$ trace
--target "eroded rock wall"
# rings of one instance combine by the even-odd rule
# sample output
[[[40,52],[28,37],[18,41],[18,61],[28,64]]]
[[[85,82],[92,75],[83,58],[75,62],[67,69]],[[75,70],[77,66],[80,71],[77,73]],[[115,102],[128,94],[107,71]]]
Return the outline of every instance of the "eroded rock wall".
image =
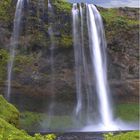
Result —
[[[14,102],[20,98],[20,101],[26,97],[25,102],[27,102],[27,99],[34,98],[35,100],[40,99],[44,101],[50,99],[52,95],[55,95],[58,102],[75,102],[76,98],[75,82],[74,63],[74,53],[72,39],[72,24],[71,9],[72,5],[68,3],[64,2],[60,0],[54,0],[52,4],[54,9],[54,18],[48,13],[47,2],[46,0],[44,4],[44,10],[40,5],[37,0],[30,0],[30,2],[24,4],[24,10],[22,18],[22,27],[20,39],[15,60],[15,63],[13,71],[12,90],[12,102]],[[111,92],[115,100],[116,99],[120,102],[137,102],[139,94],[139,32],[138,9],[129,8],[107,9],[99,7],[98,8],[103,18],[103,19],[107,41],[108,65],[108,77],[111,89]],[[0,32],[1,30],[0,39],[0,67],[1,65],[0,74],[0,91],[5,93],[6,85],[7,63],[9,54],[10,42],[10,38],[12,33],[13,23],[14,14],[16,1],[7,0],[7,7],[12,5],[15,7],[4,9],[8,14],[6,19],[3,19],[2,13],[0,10]],[[54,30],[54,41],[55,45],[54,52],[54,71],[53,75],[54,79],[54,83],[53,90],[51,90],[51,83],[52,77],[51,64],[50,57],[51,59],[50,38],[48,31],[48,27],[53,24]],[[1,2],[0,6],[4,7]]]

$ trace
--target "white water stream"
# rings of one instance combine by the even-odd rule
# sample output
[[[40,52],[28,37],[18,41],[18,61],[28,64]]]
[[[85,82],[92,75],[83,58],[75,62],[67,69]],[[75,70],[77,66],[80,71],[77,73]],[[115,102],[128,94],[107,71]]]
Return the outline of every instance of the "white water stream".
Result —
[[[72,14],[73,20],[73,40],[74,44],[75,64],[76,85],[77,101],[75,116],[81,118],[82,110],[83,110],[83,106],[86,106],[86,119],[87,125],[91,125],[95,124],[95,123],[94,119],[98,125],[103,126],[104,129],[109,129],[113,130],[117,128],[113,121],[113,114],[112,109],[110,104],[109,89],[107,78],[106,53],[106,43],[103,26],[102,19],[97,9],[94,5],[90,4],[87,4],[82,7],[82,5],[80,4],[73,4]],[[88,48],[90,57],[89,57],[85,51],[85,47],[84,40],[85,39],[84,32],[84,26],[86,23],[87,29],[87,33],[89,41]],[[87,21],[84,24],[84,9],[86,12],[85,16]],[[90,58],[90,59],[90,64],[86,63],[88,58]],[[87,100],[85,105],[84,99],[82,99],[86,97]],[[94,97],[95,98],[97,99],[96,103],[96,107],[94,103],[95,101]],[[96,90],[96,92],[94,92],[94,87]],[[85,89],[87,90],[83,90],[83,86]],[[96,108],[95,110],[92,108]]]
[[[6,96],[7,99],[10,100],[11,89],[12,73],[14,62],[15,57],[16,53],[16,49],[18,46],[19,37],[20,33],[20,27],[22,15],[23,5],[23,1],[25,0],[18,0],[17,2],[15,15],[14,20],[14,24],[13,31],[11,39],[10,52],[10,56],[8,64],[8,74],[7,78],[8,86]]]

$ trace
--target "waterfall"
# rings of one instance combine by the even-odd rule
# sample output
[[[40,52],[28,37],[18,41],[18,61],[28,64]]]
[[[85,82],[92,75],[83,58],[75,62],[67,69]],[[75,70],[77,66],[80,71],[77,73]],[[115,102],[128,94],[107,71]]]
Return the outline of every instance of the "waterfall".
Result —
[[[79,118],[82,118],[83,113],[86,123],[86,125],[102,124],[102,125],[106,131],[107,127],[109,129],[116,129],[116,128],[113,122],[113,114],[110,103],[109,92],[109,88],[107,79],[106,52],[106,43],[103,26],[102,19],[97,9],[94,5],[90,4],[83,5],[79,4],[73,4],[72,12],[73,22],[73,40],[74,46],[75,64],[76,86],[77,99],[77,103],[75,111],[75,116]],[[86,35],[87,35],[89,41],[88,46],[83,42],[86,38],[85,34]],[[85,24],[87,29],[87,34],[85,29]],[[86,111],[82,111],[84,110],[84,107]],[[84,19],[84,15],[86,16]],[[86,18],[86,22],[84,22],[85,20]],[[96,88],[96,93],[95,91]],[[84,101],[87,100],[86,102]]]
[[[112,123],[112,114],[111,109],[109,104],[108,95],[108,89],[107,91],[108,85],[106,75],[106,66],[102,63],[104,63],[104,59],[101,52],[106,50],[105,46],[102,46],[102,42],[104,42],[104,40],[101,40],[100,36],[99,35],[99,31],[97,27],[98,26],[100,26],[100,30],[104,30],[103,29],[100,25],[101,21],[102,23],[99,13],[95,7],[96,6],[91,5],[87,5],[87,15],[88,21],[87,19],[88,24],[89,42],[90,42],[89,46],[91,51],[92,63],[93,69],[95,70],[96,82],[96,86],[98,94],[99,102],[99,108],[101,116],[102,121],[105,126],[107,126],[111,121]],[[100,21],[96,23],[96,18]],[[102,48],[102,51],[101,50]]]
[[[55,45],[54,41],[55,43],[54,36],[53,25],[51,20],[49,20],[49,24],[48,31],[50,38],[50,57],[51,73],[51,83],[50,88],[51,96],[49,108],[48,113],[48,121],[47,119],[48,123],[48,127],[50,126],[51,122],[51,117],[52,119],[55,103],[54,88],[54,71],[55,73],[54,64],[54,53]],[[53,8],[50,2],[50,0],[48,0],[48,14],[50,18],[48,18],[53,20],[54,14]]]
[[[14,20],[14,24],[13,31],[11,39],[10,52],[10,56],[8,64],[8,79],[7,77],[8,86],[6,96],[7,99],[10,100],[11,88],[12,72],[13,67],[14,63],[14,61],[16,53],[16,49],[18,46],[19,34],[20,36],[19,32],[20,34],[20,26],[22,15],[23,3],[24,5],[23,0],[18,0],[17,2],[15,15]]]
[[[80,41],[80,36],[78,32],[78,24],[79,20],[78,19],[79,11],[77,7],[77,4],[74,4],[73,7],[72,11],[73,15],[73,27],[74,45],[75,61],[76,77],[76,86],[77,100],[78,98],[77,103],[76,110],[76,114],[77,116],[80,111],[81,111],[82,105],[82,94],[81,87],[82,89],[81,84],[81,60],[82,60],[80,56],[81,56],[81,52]]]

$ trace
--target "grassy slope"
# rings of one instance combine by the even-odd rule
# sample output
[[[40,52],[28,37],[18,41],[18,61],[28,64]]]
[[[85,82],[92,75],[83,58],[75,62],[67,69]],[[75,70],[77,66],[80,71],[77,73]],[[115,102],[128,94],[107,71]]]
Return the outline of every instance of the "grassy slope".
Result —
[[[111,24],[113,23],[117,25],[121,28],[123,26],[124,26],[127,27],[125,26],[138,25],[139,23],[139,21],[134,19],[131,19],[124,15],[120,15],[119,10],[114,8],[109,8],[111,9],[100,10],[100,12],[103,18],[109,26]]]
[[[0,118],[4,119],[4,120],[13,125],[18,126],[19,118],[19,112],[13,105],[9,103],[1,96],[0,97]]]
[[[116,117],[121,119],[125,121],[132,122],[137,122],[139,119],[139,104],[135,103],[130,103],[132,104],[117,104],[115,108],[115,115]],[[23,128],[30,130],[36,126],[37,126],[39,127],[40,123],[41,125],[44,119],[44,126],[46,121],[47,122],[48,117],[47,114],[43,113],[29,112],[22,112],[21,115],[20,122],[20,126]],[[69,116],[56,116],[52,117],[52,124],[50,129],[56,130],[55,129],[61,128],[62,125],[63,127],[63,129],[67,129],[72,128],[73,125],[71,124],[73,123],[71,117]]]
[[[0,118],[0,140],[53,140],[57,137],[53,134],[51,134],[42,136],[39,134],[35,134],[35,136],[33,137],[29,136],[25,131],[20,130],[16,128],[10,124],[8,123],[4,120]]]
[[[118,104],[116,108],[116,115],[114,116],[117,116],[121,118],[122,120],[129,121],[138,121],[139,119],[139,104],[137,103],[132,103],[130,104]]]
[[[131,132],[123,133],[116,135],[110,134],[112,133],[106,134],[104,135],[105,139],[106,140],[139,140],[140,136],[140,132],[138,131],[135,131]]]
[[[9,103],[1,96],[0,97],[0,140],[53,140],[57,137],[56,136],[52,134],[52,135],[41,136],[40,134],[35,134],[35,136],[33,137],[29,136],[25,131],[21,130],[20,130],[14,126],[18,126],[19,120],[19,112],[13,105]]]

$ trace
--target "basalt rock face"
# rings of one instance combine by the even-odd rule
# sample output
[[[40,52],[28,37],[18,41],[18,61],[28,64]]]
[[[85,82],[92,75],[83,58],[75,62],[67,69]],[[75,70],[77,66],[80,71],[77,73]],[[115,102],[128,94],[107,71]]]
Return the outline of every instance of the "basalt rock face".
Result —
[[[12,97],[11,101],[14,102],[18,100],[21,103],[28,104],[33,98],[37,105],[41,99],[43,105],[47,100],[50,101],[53,94],[55,98],[57,100],[58,104],[62,102],[75,102],[76,98],[74,64],[74,53],[72,39],[72,24],[71,9],[72,5],[60,0],[53,0],[52,3],[54,13],[54,17],[52,17],[48,10],[47,6],[48,4],[46,0],[43,5],[36,0],[31,0],[28,4],[25,0],[24,11],[22,17],[22,28],[14,66],[13,70],[12,91]],[[108,65],[108,76],[113,97],[120,102],[137,102],[139,94],[139,67],[138,69],[139,61],[139,34],[138,9],[128,8],[106,9],[98,7],[103,19],[107,41]],[[8,52],[10,45],[10,37],[12,33],[14,13],[15,9],[11,5],[15,6],[16,1],[7,0],[7,5],[10,8],[3,9],[10,15],[4,15],[8,18],[3,19],[2,13],[0,10],[0,60],[1,58],[0,65],[1,66],[0,73],[0,91],[5,91],[6,87],[6,73],[8,57],[9,53]],[[51,51],[51,41],[48,30],[51,24],[54,28],[54,41],[55,47],[53,51],[54,61],[53,72],[52,74]],[[31,105],[28,105],[34,109],[36,108]],[[0,6],[4,7],[1,2]]]
[[[112,18],[109,22],[105,21],[105,29],[107,41],[109,58],[108,59],[108,75],[113,95],[117,97],[119,101],[123,102],[124,101],[129,102],[133,102],[138,101],[139,91],[139,40],[138,42],[139,35],[138,30],[139,26],[138,19],[138,11],[137,9],[125,8],[121,8],[117,9],[111,9],[107,11],[113,12],[112,13],[112,17],[115,13],[116,15],[114,19]],[[104,13],[103,15],[104,19],[106,16]]]

